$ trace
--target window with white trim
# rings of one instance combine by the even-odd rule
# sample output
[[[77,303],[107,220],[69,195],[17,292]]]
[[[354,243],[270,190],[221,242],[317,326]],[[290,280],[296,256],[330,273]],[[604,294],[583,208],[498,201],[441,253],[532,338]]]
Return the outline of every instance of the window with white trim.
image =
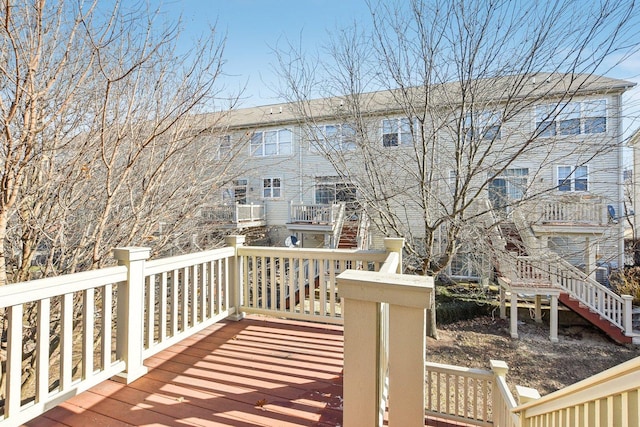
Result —
[[[500,111],[482,110],[483,111],[472,112],[467,112],[464,124],[464,133],[468,139],[475,138],[487,140],[501,139],[501,128],[502,116]]]
[[[557,189],[560,191],[588,191],[588,166],[557,166],[557,182],[558,184]]]
[[[263,178],[263,198],[280,198],[282,193],[281,178]]]
[[[316,177],[315,190],[315,203],[320,204],[333,204],[339,202],[345,202],[353,204],[357,200],[356,193],[356,186],[350,183],[343,181],[339,176],[322,176]]]
[[[258,157],[267,156],[288,155],[292,154],[292,131],[289,129],[279,129],[281,130],[265,131],[256,131],[251,137],[250,144],[251,156]]]
[[[232,186],[228,187],[223,190],[223,203],[226,204],[247,204],[247,195],[248,179],[237,179],[232,182]]]
[[[314,126],[311,130],[311,135],[310,148],[312,152],[337,151],[344,151],[355,150],[356,146],[356,134],[355,127],[350,124],[329,124],[327,125]]]
[[[528,178],[529,168],[508,168],[491,180],[488,187],[489,197],[493,207],[498,210],[506,210],[515,202],[523,199],[526,193],[528,185]]]
[[[229,156],[232,147],[231,142],[231,135],[224,135],[219,138],[218,145],[215,158],[218,160],[223,159]]]
[[[572,102],[557,104],[545,104],[536,106],[535,112],[536,118],[536,128],[540,137],[550,137],[558,135],[595,134],[606,132],[607,121],[606,106],[606,99],[598,99],[578,102]]]
[[[384,147],[391,147],[405,145],[412,145],[413,141],[411,129],[411,121],[407,118],[395,118],[391,119],[384,119],[382,122],[382,141]]]

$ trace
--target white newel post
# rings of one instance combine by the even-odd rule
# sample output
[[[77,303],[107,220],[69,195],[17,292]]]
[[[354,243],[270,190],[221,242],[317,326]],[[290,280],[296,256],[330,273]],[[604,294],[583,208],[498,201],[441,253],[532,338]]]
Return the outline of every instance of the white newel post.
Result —
[[[228,317],[232,320],[238,321],[244,318],[244,314],[241,310],[242,302],[241,281],[242,275],[241,264],[241,260],[238,256],[238,248],[244,245],[245,241],[245,236],[239,235],[225,236],[225,242],[227,245],[235,248],[235,254],[233,258],[230,258],[229,273],[229,300],[228,298],[229,310],[233,313]]]
[[[343,425],[348,426],[381,426],[383,413],[380,409],[384,403],[378,392],[380,383],[386,380],[387,367],[379,365],[383,355],[379,353],[386,347],[380,345],[379,304],[389,304],[389,358],[388,363],[389,427],[424,426],[424,404],[425,400],[424,379],[426,333],[425,327],[426,309],[432,307],[433,277],[353,270],[346,270],[337,277],[339,292],[344,304],[344,398]]]
[[[549,295],[550,301],[550,341],[555,343],[559,341],[558,336],[558,304],[559,292],[557,293],[552,293]]]
[[[632,314],[633,310],[633,305],[632,303],[634,298],[630,295],[621,295],[624,303],[623,316],[624,316],[623,320],[624,334],[630,334],[633,330],[633,318]]]
[[[116,378],[128,384],[139,378],[147,373],[147,369],[143,364],[144,326],[144,300],[145,278],[145,262],[150,254],[150,248],[140,247],[125,247],[113,249],[113,256],[118,260],[118,264],[126,266],[128,270],[127,281],[118,284],[117,293],[118,297],[117,308],[117,358],[126,361],[126,370]]]
[[[518,300],[516,291],[512,290],[511,292],[510,319],[510,334],[512,338],[517,339],[518,337],[517,327],[518,317]]]

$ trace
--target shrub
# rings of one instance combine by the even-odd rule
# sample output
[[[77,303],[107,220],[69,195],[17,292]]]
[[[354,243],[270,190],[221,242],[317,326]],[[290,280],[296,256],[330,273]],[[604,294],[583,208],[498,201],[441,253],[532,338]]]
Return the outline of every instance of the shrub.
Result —
[[[630,267],[623,270],[619,270],[612,273],[609,278],[612,289],[617,293],[621,295],[630,295],[634,297],[633,304],[636,305],[640,305],[640,267]]]

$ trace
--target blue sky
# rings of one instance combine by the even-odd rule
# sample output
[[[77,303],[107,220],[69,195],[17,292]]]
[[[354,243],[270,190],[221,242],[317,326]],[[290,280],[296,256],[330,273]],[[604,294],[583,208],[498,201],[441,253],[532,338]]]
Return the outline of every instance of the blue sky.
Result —
[[[237,93],[239,88],[247,85],[240,107],[272,104],[280,101],[277,97],[278,78],[273,71],[276,59],[271,50],[279,45],[283,46],[289,41],[295,44],[301,43],[306,51],[320,50],[328,41],[330,31],[348,26],[356,20],[360,27],[366,27],[371,20],[366,0],[164,0],[158,4],[168,19],[173,19],[182,13],[183,25],[183,42],[207,33],[210,26],[216,24],[218,34],[226,34],[225,63],[223,70],[226,75],[223,80],[228,95]],[[625,125],[626,133],[640,126],[640,86],[624,94],[624,102],[627,107]],[[632,81],[640,84],[640,54],[626,60],[607,75]]]
[[[263,105],[278,102],[274,97],[273,88],[278,82],[272,71],[275,59],[271,52],[278,44],[285,44],[288,40],[296,44],[301,41],[307,49],[320,49],[321,45],[327,41],[328,31],[348,25],[356,20],[360,23],[368,21],[368,8],[363,0],[168,0],[160,7],[172,15],[181,13],[183,18],[184,36],[191,37],[207,32],[210,25],[216,24],[219,31],[227,35],[224,72],[228,75],[224,79],[231,92],[246,83],[247,87],[242,105],[247,106]]]

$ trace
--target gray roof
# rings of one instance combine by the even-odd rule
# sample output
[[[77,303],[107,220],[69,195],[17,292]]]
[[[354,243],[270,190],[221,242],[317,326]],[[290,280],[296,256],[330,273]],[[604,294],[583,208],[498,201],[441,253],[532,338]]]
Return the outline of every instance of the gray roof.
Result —
[[[222,112],[205,114],[200,116],[202,126],[225,127],[232,129],[246,129],[299,123],[302,109],[318,121],[333,119],[340,116],[341,112],[347,116],[350,110],[347,104],[358,102],[359,107],[364,115],[380,115],[397,113],[403,111],[401,99],[416,99],[414,105],[424,107],[428,89],[429,103],[433,108],[459,106],[472,95],[475,103],[480,99],[483,104],[496,104],[515,99],[529,99],[539,102],[545,99],[557,99],[565,96],[580,95],[621,93],[636,85],[633,82],[596,75],[580,74],[538,73],[480,79],[464,83],[452,82],[435,85],[378,91],[356,95],[314,99],[302,102],[282,103],[248,108],[234,109]]]

